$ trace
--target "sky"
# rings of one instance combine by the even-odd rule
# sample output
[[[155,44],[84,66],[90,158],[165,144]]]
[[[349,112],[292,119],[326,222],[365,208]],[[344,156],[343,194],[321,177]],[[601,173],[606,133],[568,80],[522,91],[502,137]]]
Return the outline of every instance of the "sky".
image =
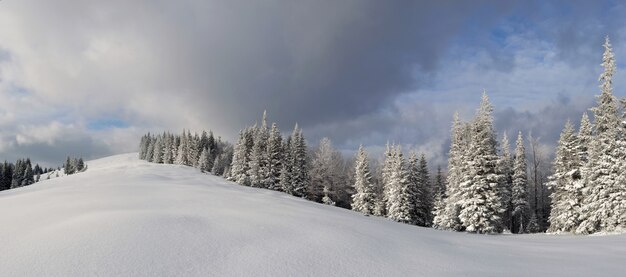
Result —
[[[362,144],[376,156],[388,141],[426,153],[431,163],[445,166],[452,115],[457,110],[464,120],[471,120],[485,90],[493,103],[496,130],[515,138],[517,132],[532,133],[550,152],[566,120],[576,122],[594,104],[605,35],[611,38],[619,69],[614,81],[616,96],[626,97],[626,75],[620,61],[626,57],[626,5],[619,1],[379,1],[375,0],[315,1],[266,0],[262,1],[121,1],[60,1],[1,0],[0,11],[0,159],[13,160],[26,156],[45,165],[61,165],[66,155],[94,158],[137,150],[140,135],[152,132],[210,129],[226,140],[234,141],[240,129],[259,120],[264,110],[286,135],[298,122],[311,146],[328,136],[336,148],[349,155]]]

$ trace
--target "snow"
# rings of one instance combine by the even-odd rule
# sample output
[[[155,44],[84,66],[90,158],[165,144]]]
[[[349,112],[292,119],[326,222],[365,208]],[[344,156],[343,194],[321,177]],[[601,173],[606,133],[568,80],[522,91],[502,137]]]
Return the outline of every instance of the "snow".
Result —
[[[278,192],[241,186],[185,166],[153,164],[138,160],[136,152],[90,161],[86,172],[43,181],[30,186],[0,192],[0,275],[5,276],[456,276],[553,275],[557,276],[622,275],[626,270],[626,235],[598,236],[544,235],[482,235],[448,232],[402,224],[300,199]]]

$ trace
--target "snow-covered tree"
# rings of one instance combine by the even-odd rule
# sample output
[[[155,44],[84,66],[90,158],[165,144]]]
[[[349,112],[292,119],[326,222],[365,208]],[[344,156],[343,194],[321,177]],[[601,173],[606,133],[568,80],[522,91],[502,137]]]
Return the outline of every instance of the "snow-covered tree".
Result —
[[[326,195],[332,199],[336,198],[335,191],[341,182],[340,177],[340,170],[342,169],[343,161],[340,153],[333,148],[331,140],[327,138],[322,138],[311,162],[310,179],[310,184],[308,190],[308,194],[307,198],[314,201],[322,201],[322,198]]]
[[[280,173],[283,166],[283,153],[282,136],[276,123],[273,123],[271,129],[268,140],[267,148],[268,166],[268,172],[266,183],[268,188],[274,190],[281,190],[279,185],[280,177]]]
[[[248,174],[250,177],[251,186],[268,188],[269,184],[267,183],[269,176],[269,170],[268,166],[269,160],[267,149],[269,134],[269,130],[267,126],[267,119],[266,112],[264,112],[261,127],[256,130],[253,138],[254,144],[250,155],[249,170]]]
[[[591,110],[594,114],[594,125],[595,133],[589,148],[589,158],[584,170],[585,186],[583,190],[583,204],[581,210],[581,223],[576,232],[586,234],[601,231],[613,231],[621,226],[626,227],[626,223],[620,222],[626,211],[626,194],[623,183],[620,177],[623,173],[624,155],[621,127],[621,121],[618,114],[617,101],[613,95],[612,88],[612,79],[616,69],[615,60],[608,37],[607,37],[604,44],[605,51],[603,57],[604,72],[599,77],[601,93],[598,97],[598,105]]]
[[[498,156],[497,156],[495,135],[493,127],[492,107],[486,94],[484,92],[481,104],[472,125],[472,136],[469,151],[471,154],[471,168],[469,174],[465,176],[464,181],[460,184],[461,194],[461,210],[458,216],[468,232],[484,233],[502,232],[502,220],[501,215],[503,211],[501,196],[498,190],[502,177],[497,171]]]
[[[550,176],[548,185],[552,192],[550,196],[552,200],[551,205],[551,213],[549,219],[550,226],[548,232],[574,232],[578,225],[579,211],[582,198],[582,193],[580,185],[580,170],[581,164],[578,149],[580,146],[573,126],[569,120],[568,120],[560,136],[556,150],[556,156],[554,162],[554,174]]]
[[[467,160],[466,152],[469,146],[469,138],[466,125],[460,119],[458,113],[455,112],[451,130],[451,144],[448,156],[448,171],[445,194],[442,198],[442,203],[436,207],[434,212],[435,216],[433,222],[433,226],[439,229],[460,231],[463,227],[459,219],[461,191],[459,187],[463,175],[467,173],[465,167]]]
[[[431,217],[433,203],[431,191],[430,180],[426,158],[423,153],[419,158],[415,151],[411,151],[407,164],[407,171],[408,193],[411,198],[411,207],[410,211],[411,223],[420,226],[430,226],[432,223],[432,215]]]
[[[305,196],[309,180],[307,158],[307,150],[306,141],[301,131],[296,123],[291,139],[290,155],[291,161],[291,190],[290,194],[301,197]]]
[[[202,171],[200,172],[209,172],[211,168],[209,168],[210,162],[210,156],[208,148],[204,148],[199,158],[198,164],[198,168]]]
[[[411,187],[407,179],[408,172],[406,165],[400,146],[393,146],[391,150],[391,155],[387,158],[391,160],[385,162],[389,167],[387,170],[387,175],[384,182],[386,197],[386,203],[387,217],[398,222],[408,223],[412,223],[411,213],[415,210],[414,195],[411,195]]]
[[[161,136],[157,136],[154,143],[153,150],[152,149],[153,154],[151,159],[150,161],[154,163],[163,163],[163,151],[162,147],[163,147],[162,143],[162,139]]]
[[[498,165],[498,171],[503,177],[500,186],[499,191],[501,196],[503,209],[505,210],[502,216],[503,218],[503,224],[510,230],[512,229],[511,224],[511,194],[513,175],[513,160],[512,156],[510,152],[510,146],[507,134],[504,132],[501,147],[501,154]]]
[[[512,221],[512,233],[522,233],[524,230],[524,226],[528,213],[529,208],[527,198],[527,164],[524,143],[523,137],[521,132],[519,132],[516,144],[513,172],[512,188],[511,193]]]
[[[247,174],[249,168],[247,148],[247,141],[246,134],[250,131],[246,130],[241,130],[238,141],[234,148],[234,151],[232,161],[230,168],[230,175],[228,179],[242,185],[249,185],[249,178]]]
[[[372,178],[369,166],[369,158],[362,145],[358,149],[355,165],[355,181],[354,186],[355,192],[352,196],[352,210],[371,215],[374,213],[376,202],[376,197],[372,181]]]

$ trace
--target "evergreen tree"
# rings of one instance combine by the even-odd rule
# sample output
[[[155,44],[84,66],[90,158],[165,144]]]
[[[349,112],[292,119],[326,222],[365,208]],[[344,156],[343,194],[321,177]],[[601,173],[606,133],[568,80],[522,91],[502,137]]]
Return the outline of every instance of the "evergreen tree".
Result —
[[[415,203],[412,201],[416,198],[411,194],[409,183],[407,179],[407,170],[400,146],[391,148],[391,161],[388,162],[389,166],[386,179],[386,183],[384,183],[385,189],[387,196],[387,203],[386,208],[388,218],[399,222],[408,223],[412,223],[411,212],[414,208]]]
[[[522,233],[524,230],[524,224],[529,208],[527,197],[527,166],[524,143],[522,133],[519,132],[516,144],[516,148],[513,171],[512,196],[512,231],[514,233]]]
[[[315,201],[321,201],[324,196],[332,198],[336,197],[335,191],[339,184],[339,169],[340,171],[343,163],[341,156],[341,154],[332,147],[332,142],[327,138],[323,138],[320,142],[318,148],[315,153],[311,164],[310,177],[310,185],[308,189],[308,194],[307,199]]]
[[[36,181],[34,179],[34,175],[31,162],[30,159],[27,159],[24,164],[24,174],[22,180],[22,186],[27,186],[32,184]]]
[[[153,155],[151,161],[151,162],[156,163],[163,163],[163,149],[162,140],[161,136],[157,136],[154,143],[153,151]]]
[[[301,197],[305,196],[309,180],[308,171],[307,159],[306,154],[307,149],[306,146],[306,142],[301,130],[296,123],[292,137],[291,155],[292,163],[292,180],[291,178],[292,186],[292,195],[296,196]]]
[[[554,163],[554,174],[550,176],[548,186],[552,191],[550,196],[552,200],[549,221],[550,225],[549,232],[573,232],[579,224],[578,220],[580,205],[582,200],[581,187],[579,187],[580,173],[581,164],[578,149],[579,147],[577,137],[573,126],[569,120],[568,120],[560,136],[556,151],[556,155]]]
[[[501,181],[502,177],[496,170],[498,161],[495,136],[493,129],[492,107],[485,92],[479,109],[472,125],[472,134],[470,146],[471,162],[470,172],[465,177],[460,186],[462,198],[461,203],[461,209],[459,217],[467,231],[479,233],[493,233],[502,231],[502,222],[501,215],[503,211],[501,197],[498,188]]]
[[[231,173],[229,179],[230,180],[242,185],[249,185],[249,179],[247,174],[248,170],[248,158],[246,146],[246,136],[247,130],[242,130],[240,133],[239,140],[235,146],[231,166]]]
[[[451,144],[448,156],[448,167],[447,184],[445,192],[442,202],[436,209],[433,224],[434,227],[439,229],[461,231],[463,227],[459,219],[461,191],[459,187],[463,175],[467,173],[465,169],[466,153],[469,146],[469,137],[466,131],[468,129],[465,124],[460,121],[458,113],[455,113],[451,131]]]
[[[68,156],[64,165],[64,171],[66,175],[70,175],[74,173],[74,169],[72,165],[72,162],[69,156]]]
[[[188,138],[185,134],[185,132],[183,129],[183,133],[180,138],[180,142],[177,149],[176,154],[177,154],[174,163],[178,165],[189,165],[190,163],[188,159],[189,155],[188,153],[189,149],[188,144],[189,143]]]
[[[541,232],[541,229],[538,223],[537,217],[536,213],[532,213],[527,226],[526,231],[528,233],[536,233]]]
[[[274,190],[279,190],[281,189],[279,185],[280,177],[280,173],[283,166],[283,152],[282,137],[276,123],[273,123],[271,129],[270,135],[269,135],[267,148],[268,166],[268,172],[266,183],[268,188]]]
[[[626,209],[625,202],[626,193],[620,176],[623,171],[622,165],[625,157],[621,145],[623,145],[617,102],[612,92],[612,78],[616,69],[614,56],[607,36],[604,46],[605,50],[602,64],[604,71],[599,78],[602,92],[598,97],[598,105],[592,109],[595,121],[595,135],[591,142],[589,150],[589,159],[584,168],[585,187],[583,191],[583,204],[581,210],[581,223],[576,232],[587,234],[602,231],[613,231],[621,225],[626,224],[620,222]]]
[[[352,204],[351,206],[352,210],[360,212],[369,215],[374,214],[376,202],[376,197],[373,186],[371,172],[370,172],[368,156],[362,145],[358,149],[355,165],[355,181],[354,186],[355,192],[352,196]]]
[[[269,137],[269,132],[267,125],[266,113],[264,111],[261,127],[256,130],[253,137],[253,148],[250,157],[248,173],[251,186],[256,187],[267,187],[268,185],[266,181],[269,175],[268,166],[269,161],[268,160],[267,145]]]
[[[499,174],[503,175],[499,190],[501,196],[503,209],[505,210],[502,216],[503,218],[503,223],[510,231],[512,228],[511,215],[512,211],[511,204],[511,194],[513,178],[513,160],[512,156],[510,152],[510,145],[506,131],[503,135],[502,144],[502,153],[498,165],[498,170]]]
[[[433,199],[430,182],[430,175],[428,169],[427,161],[423,152],[420,156],[418,170],[418,175],[417,190],[414,194],[416,198],[415,202],[416,208],[416,224],[420,226],[431,226],[433,219],[432,220]]]
[[[292,147],[292,136],[288,136],[283,145],[283,149],[284,157],[283,163],[280,174],[280,179],[279,184],[280,190],[289,194],[292,194],[293,189],[292,184],[292,173],[293,163],[292,152],[293,154]]]
[[[202,172],[209,172],[211,168],[209,168],[209,161],[210,157],[208,148],[203,148],[201,155],[200,155],[198,163],[198,167],[201,171]]]

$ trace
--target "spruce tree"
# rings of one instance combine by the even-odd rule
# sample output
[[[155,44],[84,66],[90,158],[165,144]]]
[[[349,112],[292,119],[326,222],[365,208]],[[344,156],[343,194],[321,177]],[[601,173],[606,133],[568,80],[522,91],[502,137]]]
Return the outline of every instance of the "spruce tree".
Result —
[[[498,155],[497,157],[495,134],[493,128],[492,107],[486,94],[484,92],[481,104],[478,110],[472,126],[472,136],[469,150],[471,161],[470,172],[464,178],[460,186],[462,198],[461,203],[461,209],[459,217],[463,225],[468,232],[483,233],[502,232],[502,220],[501,215],[503,211],[501,197],[498,188],[501,181],[502,177],[497,171]]]
[[[612,92],[612,78],[616,69],[614,56],[607,36],[604,46],[603,64],[604,70],[599,79],[602,92],[598,97],[598,105],[592,109],[594,116],[595,135],[591,142],[589,150],[589,159],[585,166],[585,187],[583,191],[583,204],[581,210],[581,225],[576,229],[578,233],[586,234],[601,231],[613,231],[621,225],[620,220],[626,210],[623,206],[624,186],[619,177],[622,173],[621,165],[624,158],[620,145],[622,138],[620,120],[618,113],[617,101]]]
[[[253,147],[250,156],[248,174],[250,178],[250,184],[254,187],[263,187],[267,188],[268,186],[267,180],[269,175],[268,166],[268,160],[267,145],[269,137],[269,131],[267,127],[267,121],[266,114],[264,111],[262,122],[262,126],[255,131],[253,139]]]
[[[292,195],[296,196],[301,197],[305,196],[309,180],[308,172],[307,157],[306,158],[307,153],[306,142],[301,129],[299,129],[297,123],[292,134],[291,157],[292,161],[291,162],[292,170],[291,174],[292,190]]]
[[[280,173],[282,168],[283,160],[283,154],[282,136],[280,132],[276,123],[273,123],[271,129],[270,134],[268,140],[267,150],[268,164],[268,172],[266,183],[268,188],[274,190],[280,190],[279,182],[280,180]]]
[[[202,171],[200,172],[209,172],[211,168],[209,168],[209,161],[210,157],[208,148],[204,148],[199,158],[198,164],[198,168]]]
[[[526,219],[528,216],[529,205],[527,199],[527,166],[524,143],[521,131],[519,132],[516,144],[513,172],[512,191],[511,197],[512,213],[512,233],[522,233],[524,230],[524,226]]]
[[[458,113],[455,112],[451,130],[451,143],[448,155],[448,171],[445,194],[442,201],[435,210],[435,217],[433,221],[433,226],[438,229],[460,231],[464,228],[459,219],[461,191],[459,187],[461,182],[462,176],[467,173],[464,166],[467,160],[466,153],[469,146],[469,137],[466,131],[466,125],[460,119]]]
[[[248,170],[248,158],[246,146],[246,136],[247,130],[241,130],[240,133],[239,139],[237,143],[234,148],[233,158],[232,159],[230,176],[228,179],[242,185],[249,185],[249,179],[247,174]]]
[[[511,195],[513,176],[513,160],[510,151],[510,145],[506,131],[503,135],[501,148],[502,150],[498,165],[498,171],[503,177],[500,186],[499,191],[501,196],[504,212],[502,216],[504,226],[510,230],[512,229],[511,222],[511,215],[512,211],[511,206]]]
[[[556,156],[554,162],[554,174],[550,176],[548,186],[551,190],[551,211],[549,219],[550,226],[548,232],[573,232],[579,224],[578,222],[580,206],[582,199],[581,188],[577,185],[580,178],[580,169],[581,165],[580,158],[578,151],[579,146],[576,134],[573,126],[569,120],[568,120],[560,136],[556,151]]]
[[[362,145],[358,149],[355,165],[355,181],[354,186],[355,194],[352,195],[352,202],[351,206],[352,210],[360,212],[367,215],[373,215],[376,203],[376,197],[373,186],[371,172],[370,172],[368,156]]]
[[[429,172],[426,158],[424,154],[422,153],[419,160],[418,175],[418,183],[416,197],[417,224],[420,226],[431,226],[433,220],[432,216],[433,202],[434,202],[432,193],[431,188],[430,176]]]

